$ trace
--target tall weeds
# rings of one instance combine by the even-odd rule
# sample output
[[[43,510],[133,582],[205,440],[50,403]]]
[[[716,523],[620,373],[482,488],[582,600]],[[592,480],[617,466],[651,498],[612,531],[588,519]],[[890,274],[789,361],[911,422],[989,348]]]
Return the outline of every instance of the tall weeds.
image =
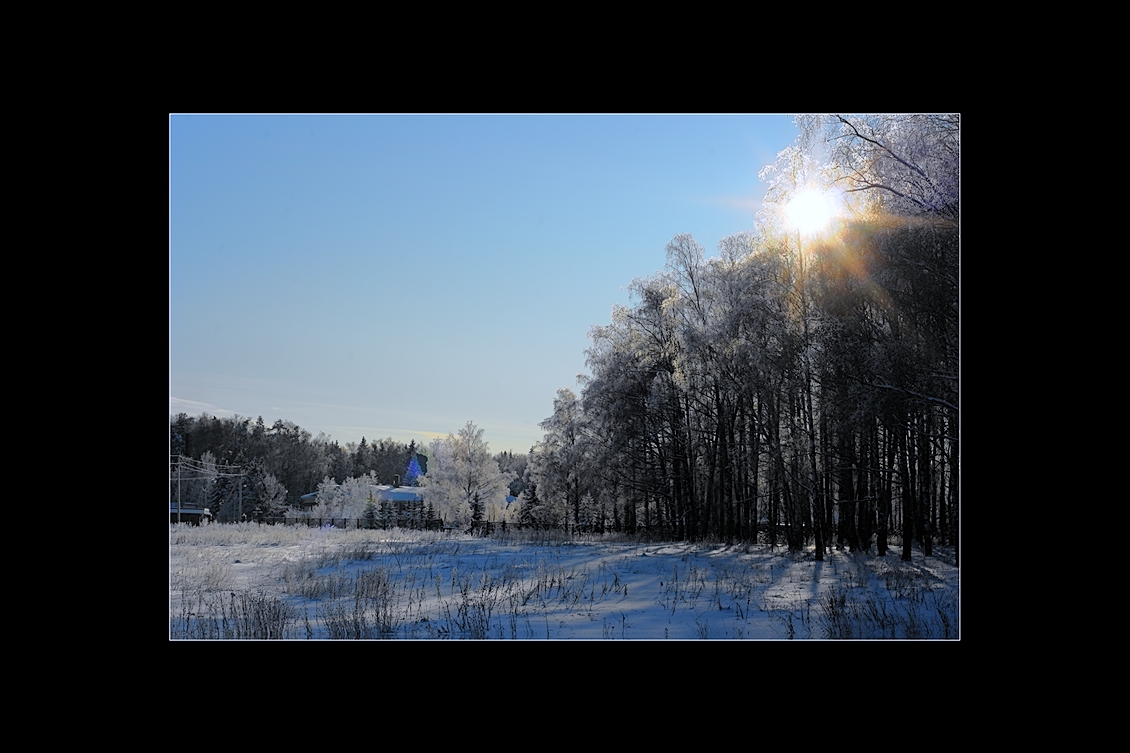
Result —
[[[249,524],[170,528],[170,637],[177,639],[364,639],[417,638],[436,639],[657,638],[664,635],[682,638],[756,637],[857,639],[958,638],[959,606],[952,565],[932,562],[901,563],[893,558],[835,555],[815,570],[810,556],[782,556],[735,547],[671,544],[659,546],[567,538],[563,532],[510,532],[483,539],[431,532],[303,529]]]
[[[352,598],[332,599],[318,606],[317,611],[331,639],[372,639],[392,636],[398,626],[394,616],[397,606],[392,584],[386,571],[381,568],[360,572],[352,581]]]
[[[177,639],[281,639],[294,637],[293,629],[297,614],[286,602],[273,595],[248,592],[211,593],[198,591],[183,593],[181,614],[170,622],[170,637]]]

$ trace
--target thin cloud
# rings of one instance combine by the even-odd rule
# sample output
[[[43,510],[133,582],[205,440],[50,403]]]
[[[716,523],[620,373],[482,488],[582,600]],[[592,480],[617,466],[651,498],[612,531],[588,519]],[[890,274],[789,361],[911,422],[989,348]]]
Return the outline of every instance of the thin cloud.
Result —
[[[763,206],[763,200],[751,197],[744,197],[725,196],[711,198],[708,202],[731,208],[739,209],[754,214],[761,210]]]
[[[222,409],[210,403],[188,400],[170,396],[169,404],[170,408],[170,414],[175,415],[183,412],[191,416],[195,416],[203,413],[207,413],[215,415],[232,413],[232,411]]]

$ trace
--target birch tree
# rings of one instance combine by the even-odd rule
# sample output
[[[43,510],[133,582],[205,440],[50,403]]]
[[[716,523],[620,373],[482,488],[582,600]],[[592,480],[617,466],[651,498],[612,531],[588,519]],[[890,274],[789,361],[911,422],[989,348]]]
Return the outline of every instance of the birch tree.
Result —
[[[446,438],[433,441],[431,445],[432,456],[429,460],[429,471],[422,484],[428,489],[428,497],[445,523],[460,526],[485,519],[488,511],[505,510],[509,479],[491,455],[488,444],[483,440],[483,430],[468,422],[457,435],[449,434]]]
[[[615,307],[610,325],[593,327],[586,359],[591,372],[578,402],[559,392],[554,415],[542,425],[547,437],[529,457],[545,516],[557,510],[577,521],[586,496],[611,501],[615,525],[642,525],[682,537],[757,536],[762,519],[772,543],[781,529],[791,550],[815,544],[817,559],[830,543],[868,551],[873,541],[883,555],[888,530],[901,531],[904,558],[916,538],[927,554],[936,536],[956,544],[959,472],[959,323],[960,117],[945,115],[801,116],[801,137],[760,174],[770,185],[754,231],[725,238],[711,260],[689,234],[676,236],[668,245],[666,269],[632,282],[633,306]],[[839,191],[844,211],[830,227],[803,231],[785,209],[802,191]],[[583,445],[589,475],[577,475],[566,462],[576,444]],[[570,439],[569,426],[583,426],[583,443]]]

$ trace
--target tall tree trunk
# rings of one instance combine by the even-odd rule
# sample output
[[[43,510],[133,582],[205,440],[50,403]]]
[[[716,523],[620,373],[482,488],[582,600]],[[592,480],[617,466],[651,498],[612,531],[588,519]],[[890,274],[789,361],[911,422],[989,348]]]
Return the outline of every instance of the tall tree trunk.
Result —
[[[760,426],[756,423],[751,427],[746,428],[751,433],[750,440],[747,444],[749,455],[752,461],[752,466],[749,470],[749,482],[745,492],[746,515],[748,526],[748,536],[753,543],[757,543],[759,517],[760,461]],[[760,400],[758,406],[758,420],[762,417]]]
[[[954,548],[954,558],[955,566],[958,566],[960,519],[960,509],[958,503],[959,478],[958,457],[959,459],[956,426],[951,428],[953,438],[951,442],[951,476],[949,488],[949,506],[951,513],[951,535]]]
[[[914,498],[909,467],[906,433],[905,429],[898,434],[898,449],[902,482],[900,486],[902,525],[902,549],[901,560],[906,561],[911,561],[911,549],[914,532],[913,524],[916,506]]]
[[[948,517],[947,513],[946,494],[948,482],[947,473],[949,469],[947,464],[946,441],[945,437],[947,428],[947,422],[943,414],[939,419],[939,433],[942,445],[941,450],[938,454],[938,507],[939,543],[944,544],[949,541]]]
[[[879,480],[879,501],[877,543],[877,548],[879,556],[885,556],[888,549],[888,529],[891,522],[892,504],[892,476],[895,457],[895,447],[889,430],[883,430],[882,436],[885,453],[881,456],[876,456],[876,460],[883,460],[884,464]]]

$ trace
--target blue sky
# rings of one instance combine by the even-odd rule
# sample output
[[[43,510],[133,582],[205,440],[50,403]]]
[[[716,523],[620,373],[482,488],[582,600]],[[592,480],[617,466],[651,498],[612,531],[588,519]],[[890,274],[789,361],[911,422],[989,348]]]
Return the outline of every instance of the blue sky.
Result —
[[[557,388],[577,388],[590,326],[609,323],[612,305],[630,303],[626,285],[663,268],[667,241],[688,232],[713,255],[720,238],[752,227],[764,190],[756,174],[798,135],[791,117],[780,115],[592,115],[266,116],[172,115],[169,122],[170,412],[290,420],[316,435],[321,431],[343,444],[366,437],[423,442],[455,432],[470,420],[483,429],[493,451],[526,452],[543,435],[537,424],[551,414]]]

